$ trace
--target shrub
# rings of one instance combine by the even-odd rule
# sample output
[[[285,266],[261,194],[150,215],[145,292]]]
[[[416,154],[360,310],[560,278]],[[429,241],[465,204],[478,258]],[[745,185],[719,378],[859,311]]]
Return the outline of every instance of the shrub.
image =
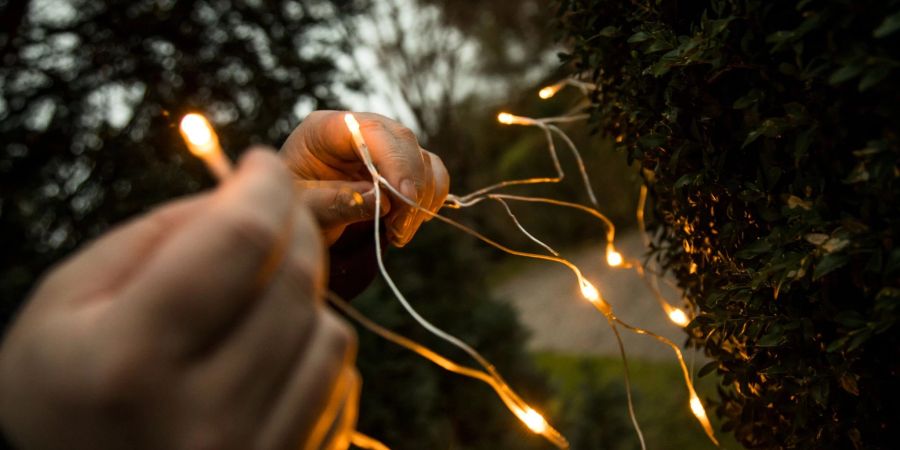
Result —
[[[701,374],[715,370],[721,375],[717,412],[743,445],[753,448],[887,448],[898,415],[897,396],[890,393],[900,368],[898,321],[900,298],[900,250],[893,245],[900,236],[900,138],[900,70],[900,0],[807,0],[797,1],[729,0],[657,1],[559,0],[559,17],[562,33],[572,51],[563,57],[599,86],[591,98],[591,121],[598,131],[621,141],[618,148],[640,164],[654,200],[652,228],[658,239],[651,255],[676,277],[697,315],[688,328],[690,339],[715,360],[701,370]]]

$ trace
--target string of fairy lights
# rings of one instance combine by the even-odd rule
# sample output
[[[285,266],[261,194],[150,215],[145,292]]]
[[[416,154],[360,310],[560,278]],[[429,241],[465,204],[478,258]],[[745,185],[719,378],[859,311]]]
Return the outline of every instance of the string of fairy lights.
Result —
[[[509,204],[518,202],[537,203],[577,210],[592,216],[602,224],[605,234],[604,256],[609,268],[634,270],[645,283],[668,319],[680,327],[686,326],[691,320],[688,314],[664,297],[659,288],[660,273],[637,259],[624,257],[615,247],[615,224],[599,210],[599,205],[579,150],[559,125],[580,122],[589,117],[578,109],[560,116],[541,118],[524,117],[502,112],[496,117],[500,124],[540,128],[543,132],[557,176],[503,181],[462,196],[449,194],[444,208],[461,209],[489,200],[499,203],[519,231],[547,253],[531,253],[510,248],[452,219],[419,206],[415,201],[404,196],[381,175],[375,166],[356,118],[350,112],[344,116],[345,123],[361,159],[372,177],[376,202],[375,211],[381,211],[381,193],[383,188],[411,207],[474,237],[495,248],[511,255],[562,264],[572,272],[581,295],[604,316],[616,339],[624,370],[628,413],[642,449],[647,450],[643,435],[635,414],[626,351],[621,339],[619,327],[636,334],[650,337],[671,348],[681,369],[689,398],[689,407],[711,442],[719,446],[704,407],[695,389],[680,347],[665,337],[623,321],[616,315],[597,287],[585,277],[582,270],[524,227]],[[506,382],[494,366],[475,349],[422,317],[405,297],[386,269],[380,243],[380,221],[374,220],[374,235],[377,264],[382,277],[396,298],[411,317],[433,335],[458,348],[471,357],[482,369],[477,369],[457,363],[419,343],[399,335],[371,321],[333,293],[328,293],[329,302],[363,327],[389,341],[412,351],[448,371],[484,382],[491,387],[506,407],[529,429],[560,449],[569,449],[569,442],[543,416],[520,397]],[[512,186],[558,183],[565,179],[555,142],[556,138],[562,140],[573,156],[592,206],[550,198],[515,195],[500,192]],[[230,175],[230,163],[221,150],[215,131],[202,115],[191,113],[182,118],[181,132],[191,152],[203,160],[214,175],[221,180]],[[597,88],[592,84],[569,78],[539,90],[540,99],[550,99],[565,87],[576,87],[586,96]],[[649,248],[652,240],[645,230],[644,211],[646,206],[647,186],[642,184],[636,211],[637,224],[645,246]],[[358,448],[380,450],[389,448],[382,443],[357,431],[345,440]]]

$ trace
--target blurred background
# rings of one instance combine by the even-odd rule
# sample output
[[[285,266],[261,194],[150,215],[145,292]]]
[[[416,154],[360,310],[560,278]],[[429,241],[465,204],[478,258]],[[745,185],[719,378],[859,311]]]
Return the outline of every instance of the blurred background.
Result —
[[[553,175],[544,137],[540,130],[499,125],[495,118],[500,110],[536,117],[561,114],[576,106],[580,93],[566,90],[547,102],[535,95],[540,87],[570,74],[556,56],[563,48],[554,35],[555,3],[549,0],[383,0],[379,1],[153,0],[105,1],[64,0],[0,1],[0,240],[3,250],[0,271],[0,321],[6,325],[44,270],[85,242],[120,221],[169,199],[213,186],[202,165],[187,154],[177,133],[177,121],[186,111],[201,110],[216,124],[223,145],[233,157],[254,142],[278,147],[294,127],[313,109],[371,110],[398,119],[417,132],[422,146],[442,156],[453,178],[452,193],[464,194],[504,179]],[[574,449],[639,449],[627,415],[622,364],[605,320],[579,298],[573,278],[563,267],[509,257],[433,220],[406,249],[389,251],[386,262],[400,287],[425,317],[482,351],[528,401],[534,404],[571,440]],[[445,372],[361,329],[359,364],[365,382],[359,428],[396,449],[550,449],[512,417],[487,387]],[[603,262],[603,228],[587,215],[546,206],[514,205],[523,225],[581,265],[624,319],[683,342],[683,334],[666,320],[642,282],[626,271],[610,271]],[[626,336],[637,412],[650,449],[713,448],[691,417],[675,360],[665,348],[641,337]],[[618,224],[621,251],[632,257],[643,257],[641,239],[633,232],[639,177],[624,155],[612,152],[609,140],[576,123],[565,128],[581,150],[603,210]],[[409,318],[379,280],[354,302],[369,318],[464,362],[464,356],[437,342]],[[447,214],[516,249],[539,250],[519,233],[498,204],[485,204]],[[588,202],[570,155],[563,149],[560,153],[569,178],[559,185],[515,189],[516,193],[551,196],[569,201]],[[697,370],[706,362],[688,349],[689,363]],[[700,378],[701,394],[714,388],[713,378]],[[670,299],[679,304],[677,292],[668,291]]]

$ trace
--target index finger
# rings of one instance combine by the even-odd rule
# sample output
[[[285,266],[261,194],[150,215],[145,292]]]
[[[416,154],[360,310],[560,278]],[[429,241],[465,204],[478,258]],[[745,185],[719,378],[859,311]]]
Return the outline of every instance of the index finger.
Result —
[[[421,203],[429,183],[427,167],[414,133],[398,122],[378,114],[370,113],[353,113],[360,124],[360,130],[369,147],[374,165],[380,174],[406,197],[417,203]],[[296,138],[292,136],[285,145],[285,151],[291,152],[291,148],[299,144],[308,149],[312,155],[325,164],[334,167],[344,167],[361,166],[362,161],[344,121],[344,113],[336,111],[316,111],[304,120],[304,130],[310,130]],[[389,214],[387,220],[394,228],[403,229],[403,223],[410,220],[416,211],[404,202],[396,202],[397,206]],[[304,139],[302,143],[293,143],[292,139]]]

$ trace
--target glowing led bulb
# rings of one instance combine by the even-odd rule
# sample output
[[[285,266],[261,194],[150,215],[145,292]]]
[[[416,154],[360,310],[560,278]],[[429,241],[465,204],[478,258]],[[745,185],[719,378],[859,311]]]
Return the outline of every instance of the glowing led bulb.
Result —
[[[594,285],[587,280],[583,278],[580,281],[580,287],[582,295],[588,300],[592,302],[597,302],[600,298],[599,292]]]
[[[517,415],[526,426],[536,434],[542,434],[547,431],[548,425],[546,421],[542,415],[528,406],[524,411],[517,412]]]
[[[674,308],[668,312],[668,316],[671,321],[677,325],[682,327],[687,326],[690,321],[689,317],[682,310],[677,308]]]
[[[551,98],[556,95],[556,94],[563,86],[562,82],[554,85],[545,87],[540,90],[538,95],[542,99],[547,99]]]
[[[718,446],[718,442],[714,435],[711,424],[708,418],[704,408],[699,398],[691,388],[690,399],[690,408],[695,416],[701,424],[707,435],[714,444]]]
[[[498,122],[508,125],[536,125],[540,123],[536,120],[531,118],[526,117],[518,116],[505,112],[500,112],[497,117]]]
[[[690,399],[690,407],[694,415],[703,423],[708,423],[708,418],[706,414],[705,409],[702,404],[699,398],[696,394],[692,393]]]
[[[206,118],[199,114],[191,113],[184,116],[180,124],[180,129],[188,145],[190,151],[197,156],[200,157],[215,151],[214,132]]]
[[[362,155],[365,162],[370,165],[372,161],[367,145],[360,131],[360,124],[352,113],[348,113],[344,115],[344,120],[347,127],[350,132],[356,148]]]
[[[607,250],[606,254],[606,258],[607,262],[610,267],[617,267],[623,265],[623,256],[618,252],[610,247]]]
[[[358,122],[355,118],[352,113],[347,113],[344,117],[345,123],[350,131],[353,135],[360,133],[360,126]]]
[[[231,172],[231,164],[225,156],[219,143],[218,137],[209,121],[201,114],[191,113],[184,116],[180,123],[180,132],[191,153],[202,159],[209,169],[217,178],[222,179],[228,176]]]

